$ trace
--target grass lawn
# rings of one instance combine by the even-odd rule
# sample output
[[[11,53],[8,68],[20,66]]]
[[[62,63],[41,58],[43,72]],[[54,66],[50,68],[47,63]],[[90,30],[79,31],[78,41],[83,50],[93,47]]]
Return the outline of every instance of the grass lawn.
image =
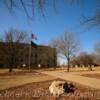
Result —
[[[100,79],[100,73],[94,73],[92,74],[83,74],[82,76],[93,78],[95,78]]]
[[[47,75],[38,73],[34,71],[30,72],[26,71],[16,71],[15,73],[15,71],[11,73],[6,72],[8,73],[0,73],[0,90],[6,89],[9,88],[18,86],[23,85],[28,83],[37,82],[51,80],[56,78]]]
[[[60,79],[56,79],[58,78],[54,77],[39,73],[35,71],[30,72],[26,71],[18,70],[14,70],[11,74],[10,72],[9,74],[7,69],[0,71],[0,100],[100,100],[100,91],[95,89],[93,89],[89,87],[84,86],[79,84],[73,83],[75,85],[75,89],[74,93],[65,93],[61,95],[59,96],[61,97],[56,97],[51,94],[50,93],[48,89],[48,88],[54,79],[55,80],[62,80]]]
[[[6,68],[4,69],[0,69],[0,74],[4,73],[8,73],[9,71],[10,70]],[[18,69],[13,69],[13,72],[17,72],[22,71],[24,70]]]
[[[0,100],[100,100],[100,91],[93,89],[77,84],[73,83],[75,86],[75,91],[72,93],[65,93],[61,95],[58,97],[54,96],[51,94],[50,93],[48,89],[53,80],[56,80],[54,79],[52,80],[39,82],[28,83],[28,84],[23,85],[12,88],[7,89],[3,90],[0,91]],[[62,80],[60,79],[55,79],[58,80]]]

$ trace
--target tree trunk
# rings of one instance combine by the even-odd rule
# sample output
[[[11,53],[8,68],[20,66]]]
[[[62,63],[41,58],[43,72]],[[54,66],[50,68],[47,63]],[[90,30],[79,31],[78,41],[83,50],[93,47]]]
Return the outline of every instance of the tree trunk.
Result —
[[[9,70],[9,72],[12,72],[12,67],[10,65]]]
[[[70,66],[70,60],[68,56],[67,60],[68,62],[67,68],[67,72],[69,72]]]
[[[90,71],[92,71],[92,65],[90,65],[89,68]]]

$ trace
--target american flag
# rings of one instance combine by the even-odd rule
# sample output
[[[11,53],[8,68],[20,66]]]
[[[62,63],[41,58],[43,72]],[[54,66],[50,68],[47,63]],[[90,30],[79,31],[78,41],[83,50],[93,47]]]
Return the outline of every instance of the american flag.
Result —
[[[32,32],[31,37],[32,39],[37,40],[37,38]]]

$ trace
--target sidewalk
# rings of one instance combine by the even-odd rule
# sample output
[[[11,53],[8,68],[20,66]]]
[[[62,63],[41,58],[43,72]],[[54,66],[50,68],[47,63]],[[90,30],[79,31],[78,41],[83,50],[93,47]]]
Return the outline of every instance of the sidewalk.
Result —
[[[42,71],[44,72],[40,72],[48,75],[54,76],[58,78],[59,78],[70,81],[74,82],[87,86],[97,89],[99,89],[100,91],[100,79],[92,78],[81,76],[77,74],[73,73],[68,72],[70,73],[66,72],[58,71]]]

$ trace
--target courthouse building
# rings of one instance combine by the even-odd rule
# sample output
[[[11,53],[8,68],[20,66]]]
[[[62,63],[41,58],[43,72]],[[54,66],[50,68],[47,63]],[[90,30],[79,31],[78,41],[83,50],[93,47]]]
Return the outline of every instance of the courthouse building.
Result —
[[[31,49],[29,44],[19,43],[21,44],[15,43],[8,43],[0,42],[0,67],[6,67],[10,66],[17,67],[19,66],[20,67],[24,64],[25,64],[27,68],[28,67],[30,62],[30,66],[33,67],[33,68],[39,66],[37,65],[41,65],[41,67],[52,67],[56,66],[57,62],[57,60],[56,49],[54,48],[52,48],[48,46],[39,45],[35,46],[31,46]]]

